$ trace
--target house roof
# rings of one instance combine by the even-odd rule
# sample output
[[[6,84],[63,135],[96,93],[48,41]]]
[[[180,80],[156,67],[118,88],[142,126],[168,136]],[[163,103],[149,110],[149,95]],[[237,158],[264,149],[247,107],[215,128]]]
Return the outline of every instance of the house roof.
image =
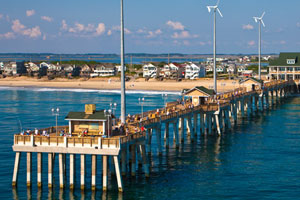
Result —
[[[264,84],[262,83],[265,81],[257,79],[252,77],[248,78],[244,80],[240,81],[240,83],[247,82],[245,81],[251,80],[260,84]]]
[[[98,121],[96,120],[102,121],[107,119],[104,114],[104,110],[99,110],[101,111],[96,111],[92,114],[87,114],[84,112],[69,112],[67,116],[66,115],[65,120],[81,120],[88,121],[92,120],[93,121]]]
[[[300,60],[299,62],[300,57],[300,53],[280,53],[279,58],[270,61],[269,66],[300,66]],[[295,59],[295,64],[287,64],[287,60],[290,59]]]
[[[197,86],[189,90],[185,90],[184,88],[183,93],[185,94],[189,93],[195,90],[197,90],[203,93],[207,94],[207,96],[211,96],[216,94],[215,93],[214,90],[209,89],[203,86]]]

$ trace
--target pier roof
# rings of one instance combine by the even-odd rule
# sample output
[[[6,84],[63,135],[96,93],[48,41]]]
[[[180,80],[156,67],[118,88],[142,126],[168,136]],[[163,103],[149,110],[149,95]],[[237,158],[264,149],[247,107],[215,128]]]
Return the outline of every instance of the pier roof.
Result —
[[[215,94],[214,90],[212,90],[202,86],[197,86],[189,90],[183,90],[184,95],[187,95],[192,92],[196,90],[202,93],[203,94],[208,95],[206,96],[210,96],[215,95]]]
[[[104,110],[99,110],[101,111],[96,111],[92,114],[87,114],[84,112],[69,112],[67,116],[66,115],[65,120],[80,120],[83,121],[81,120],[89,121],[87,120],[98,121],[105,121],[108,119],[105,117]]]
[[[299,57],[300,59],[300,53],[280,53],[279,58],[270,61],[269,66],[300,66]],[[291,60],[289,59],[295,60],[294,64],[290,63],[288,65],[287,60]]]

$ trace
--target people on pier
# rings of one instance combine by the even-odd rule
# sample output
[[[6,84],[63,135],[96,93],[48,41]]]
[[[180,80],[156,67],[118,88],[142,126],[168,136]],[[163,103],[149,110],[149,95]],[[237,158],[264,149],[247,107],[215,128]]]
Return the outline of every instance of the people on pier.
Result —
[[[37,128],[35,128],[34,134],[37,135],[39,135],[39,132]]]

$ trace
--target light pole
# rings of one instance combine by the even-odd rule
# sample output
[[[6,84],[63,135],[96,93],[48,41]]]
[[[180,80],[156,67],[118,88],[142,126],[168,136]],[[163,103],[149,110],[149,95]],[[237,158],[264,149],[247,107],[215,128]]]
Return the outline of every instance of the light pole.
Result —
[[[124,60],[124,21],[123,4],[123,0],[121,0],[121,122],[125,124],[126,122],[125,116],[126,114],[126,102],[125,85],[125,77]]]
[[[107,116],[108,122],[108,132],[107,136],[110,137],[110,130],[111,132],[110,127],[111,127],[110,124],[110,119],[112,114],[112,110],[110,109],[108,110],[104,110],[104,114],[106,118]]]
[[[56,136],[58,135],[58,124],[57,123],[58,123],[59,109],[59,108],[54,109],[53,107],[51,110],[52,111],[52,115],[55,116],[56,120]]]
[[[117,108],[117,103],[110,103],[110,108],[112,110],[112,114],[115,116],[115,112]],[[115,125],[115,119],[113,120],[113,125]],[[115,117],[116,118],[116,117]]]
[[[140,106],[141,104],[141,108],[142,118],[143,120],[143,107],[145,99],[143,98],[138,98],[139,104]]]

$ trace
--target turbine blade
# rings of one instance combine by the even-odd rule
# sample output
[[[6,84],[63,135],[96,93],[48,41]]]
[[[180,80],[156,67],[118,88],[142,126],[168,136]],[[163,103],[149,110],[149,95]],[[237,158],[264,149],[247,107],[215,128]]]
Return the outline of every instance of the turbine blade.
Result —
[[[262,19],[260,20],[263,26],[264,28],[265,26],[265,25]]]
[[[221,0],[218,0],[216,6],[218,6],[220,1]]]
[[[207,6],[209,14],[211,11],[211,7],[209,6]]]
[[[218,7],[217,10],[222,18],[223,18],[223,16],[220,10],[219,9]]]
[[[262,19],[264,17],[265,13],[264,11],[262,15],[260,18]]]
[[[253,18],[257,24],[257,17],[253,17]]]

